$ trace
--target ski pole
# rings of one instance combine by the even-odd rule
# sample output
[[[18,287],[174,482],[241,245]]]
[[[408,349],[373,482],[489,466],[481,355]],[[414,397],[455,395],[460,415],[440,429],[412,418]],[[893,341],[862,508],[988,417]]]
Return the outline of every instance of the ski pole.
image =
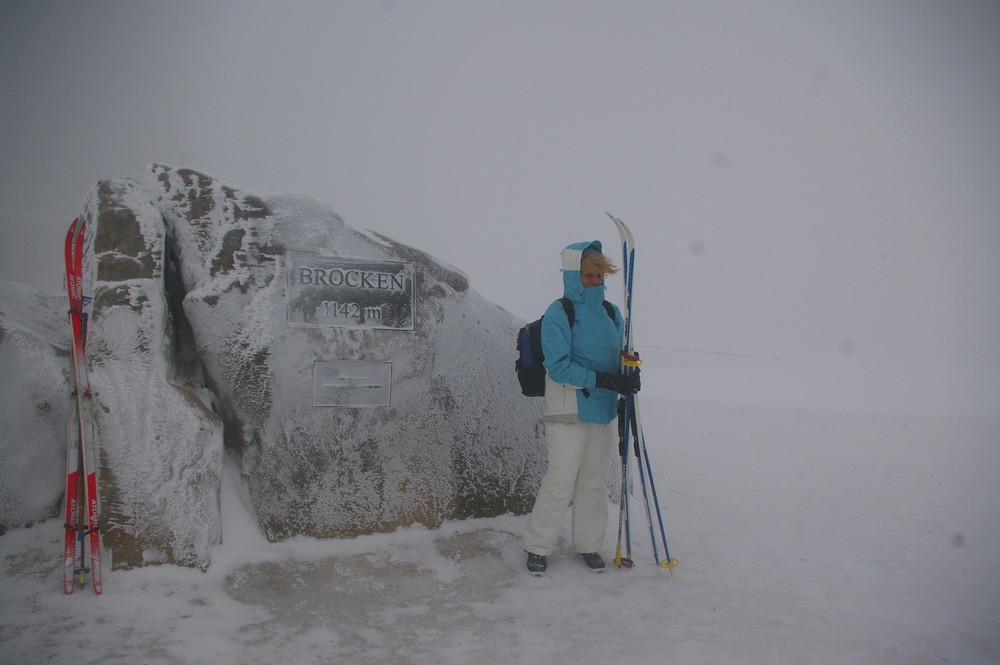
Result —
[[[656,490],[647,446],[638,415],[638,403],[635,407],[636,419],[636,435],[649,478],[649,485],[664,550],[664,559],[659,560],[657,555],[655,537],[653,533],[653,526],[647,503],[647,517],[649,521],[651,536],[653,540],[654,557],[657,557],[657,564],[663,568],[672,568],[680,564],[678,560],[670,557],[663,519]]]
[[[626,402],[624,398],[619,401],[619,453],[621,457],[621,467],[622,471],[619,504],[619,514],[618,535],[615,559],[615,566],[619,568],[632,568],[631,552],[628,492],[628,419],[626,411]],[[622,551],[622,545],[623,527],[626,540],[624,557]]]

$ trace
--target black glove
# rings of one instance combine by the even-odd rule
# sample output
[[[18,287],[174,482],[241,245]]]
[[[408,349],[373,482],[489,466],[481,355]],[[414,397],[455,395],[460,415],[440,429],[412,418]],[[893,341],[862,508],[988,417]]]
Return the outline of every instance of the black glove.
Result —
[[[596,374],[596,386],[605,389],[610,390],[623,395],[633,395],[640,390],[641,384],[637,370],[634,375],[612,374],[598,371]]]

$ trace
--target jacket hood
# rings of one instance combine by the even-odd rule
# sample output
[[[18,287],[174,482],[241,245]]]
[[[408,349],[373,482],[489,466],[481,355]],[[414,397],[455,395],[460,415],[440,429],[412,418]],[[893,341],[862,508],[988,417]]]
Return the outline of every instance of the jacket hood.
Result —
[[[598,240],[574,243],[564,248],[561,253],[562,272],[565,297],[578,302],[584,302],[584,289],[581,278],[581,261],[584,255],[594,252],[603,254],[602,243]],[[599,290],[601,295],[599,301],[603,301],[606,288],[602,286],[593,288]]]

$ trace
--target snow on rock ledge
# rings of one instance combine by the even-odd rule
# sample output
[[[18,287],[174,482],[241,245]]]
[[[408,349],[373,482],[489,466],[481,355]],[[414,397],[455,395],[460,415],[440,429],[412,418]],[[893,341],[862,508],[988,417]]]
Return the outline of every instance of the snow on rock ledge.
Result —
[[[116,568],[168,561],[206,568],[210,546],[226,536],[219,514],[219,486],[224,450],[238,457],[262,531],[273,542],[301,535],[325,538],[380,532],[415,523],[436,527],[442,520],[528,511],[544,465],[540,401],[520,397],[512,370],[511,346],[519,321],[470,290],[466,276],[423,253],[376,234],[354,231],[327,207],[295,194],[254,196],[192,170],[153,165],[146,174],[100,182],[84,202],[88,228],[87,270],[94,300],[88,344],[92,386],[96,394],[107,546],[112,550]],[[412,265],[413,311],[408,329],[294,326],[287,321],[290,255],[300,254]],[[387,406],[337,407],[313,405],[313,364],[332,361],[391,363],[391,400]]]

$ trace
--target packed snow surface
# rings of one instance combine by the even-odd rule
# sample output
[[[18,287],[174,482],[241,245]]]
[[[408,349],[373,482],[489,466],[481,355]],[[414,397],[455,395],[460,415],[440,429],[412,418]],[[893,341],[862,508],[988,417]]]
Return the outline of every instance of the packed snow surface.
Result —
[[[53,520],[0,536],[0,662],[7,664],[343,663],[350,664],[699,664],[977,664],[1000,663],[1000,463],[1000,418],[995,416],[918,413],[773,404],[780,390],[763,399],[704,399],[717,374],[699,384],[690,370],[678,384],[665,368],[676,359],[663,351],[646,353],[642,414],[671,549],[681,564],[670,571],[655,566],[639,492],[633,497],[633,568],[592,575],[563,541],[543,578],[527,575],[519,539],[525,517],[515,516],[447,523],[439,529],[412,528],[347,540],[265,542],[246,508],[248,501],[233,465],[223,475],[223,544],[214,547],[208,572],[165,565],[106,573],[103,596],[86,589],[63,596],[60,577],[61,522]],[[604,555],[611,559],[617,535],[617,506],[613,506]],[[765,395],[764,386],[753,382],[753,395]]]

